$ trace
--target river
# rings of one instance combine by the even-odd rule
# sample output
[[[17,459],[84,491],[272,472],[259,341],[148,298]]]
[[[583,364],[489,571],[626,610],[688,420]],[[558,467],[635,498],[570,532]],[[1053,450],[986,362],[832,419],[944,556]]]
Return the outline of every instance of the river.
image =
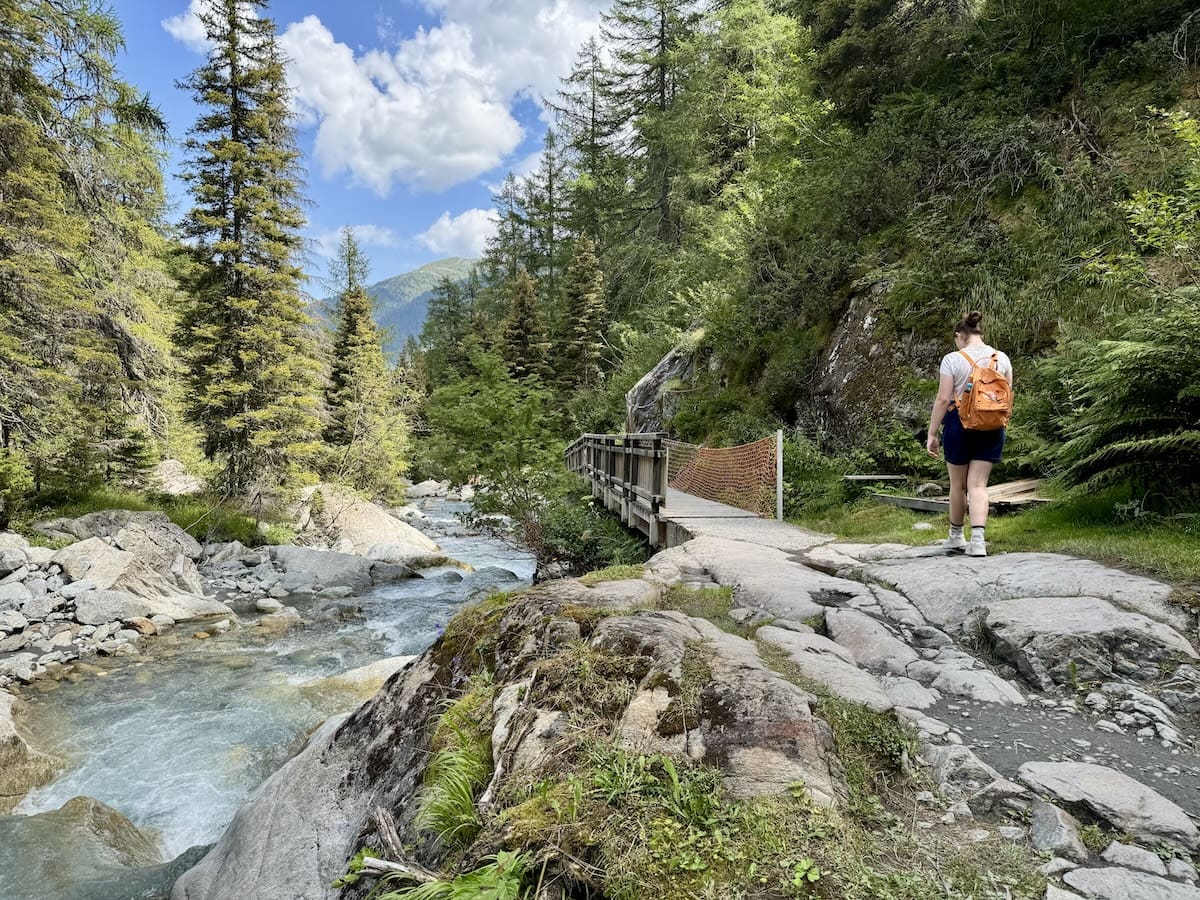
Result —
[[[464,603],[494,588],[510,588],[533,578],[534,558],[486,535],[449,537],[432,533],[447,554],[478,569],[464,578],[455,569],[426,572],[427,577],[379,587],[351,600],[296,605],[310,623],[273,638],[243,626],[205,641],[193,640],[189,627],[143,643],[141,657],[93,661],[97,669],[74,682],[52,683],[24,693],[28,707],[24,720],[38,748],[60,755],[67,763],[55,781],[29,794],[16,812],[25,815],[56,809],[75,796],[95,797],[158,836],[167,860],[193,846],[214,841],[250,792],[301,747],[308,733],[330,715],[351,708],[361,699],[347,692],[316,689],[309,683],[385,658],[418,654],[433,642],[449,617]],[[447,527],[464,506],[440,502],[427,510],[429,525]],[[20,866],[0,849],[0,898],[19,896],[5,874]],[[361,615],[345,620],[329,613],[346,604],[361,607]]]

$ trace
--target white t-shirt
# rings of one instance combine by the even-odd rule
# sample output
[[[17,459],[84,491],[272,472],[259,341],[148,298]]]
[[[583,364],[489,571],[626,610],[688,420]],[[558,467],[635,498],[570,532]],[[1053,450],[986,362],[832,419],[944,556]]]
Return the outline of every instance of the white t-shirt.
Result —
[[[951,374],[954,379],[953,397],[957,397],[965,390],[972,368],[960,351],[955,351],[944,355],[940,368],[940,375]],[[966,347],[964,352],[978,362],[989,359],[994,353],[997,357],[997,369],[1013,384],[1013,372],[1011,362],[1007,355],[985,344]]]

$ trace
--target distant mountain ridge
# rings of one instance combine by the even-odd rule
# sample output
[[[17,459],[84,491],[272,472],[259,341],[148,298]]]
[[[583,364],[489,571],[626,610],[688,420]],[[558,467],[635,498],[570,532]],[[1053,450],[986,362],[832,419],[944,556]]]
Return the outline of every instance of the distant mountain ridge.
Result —
[[[401,350],[407,337],[420,335],[425,319],[429,302],[440,280],[447,276],[457,282],[465,281],[479,260],[457,257],[435,261],[410,272],[395,276],[368,286],[367,291],[373,300],[377,322],[389,335],[385,348],[390,354]]]

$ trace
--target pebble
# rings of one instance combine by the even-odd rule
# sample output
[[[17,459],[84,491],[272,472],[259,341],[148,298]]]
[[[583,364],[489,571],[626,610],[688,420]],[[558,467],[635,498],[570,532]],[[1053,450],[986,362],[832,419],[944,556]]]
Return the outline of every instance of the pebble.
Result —
[[[1111,733],[1117,734],[1124,733],[1122,728],[1114,722],[1102,719],[1096,722],[1096,727],[1100,730]]]

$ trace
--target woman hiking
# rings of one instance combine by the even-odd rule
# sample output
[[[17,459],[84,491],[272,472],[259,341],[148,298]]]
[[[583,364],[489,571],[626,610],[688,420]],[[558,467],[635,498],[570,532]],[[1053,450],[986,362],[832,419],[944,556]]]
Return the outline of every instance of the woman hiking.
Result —
[[[927,439],[927,451],[936,458],[943,451],[950,479],[950,533],[943,547],[951,551],[965,551],[970,556],[987,556],[985,533],[989,510],[987,485],[993,466],[1001,461],[1008,421],[1012,408],[1012,366],[1008,356],[985,343],[982,327],[983,314],[973,310],[954,327],[954,339],[957,350],[945,355],[941,362],[939,391],[933,405]],[[964,522],[969,507],[971,529],[970,543],[964,537]]]

